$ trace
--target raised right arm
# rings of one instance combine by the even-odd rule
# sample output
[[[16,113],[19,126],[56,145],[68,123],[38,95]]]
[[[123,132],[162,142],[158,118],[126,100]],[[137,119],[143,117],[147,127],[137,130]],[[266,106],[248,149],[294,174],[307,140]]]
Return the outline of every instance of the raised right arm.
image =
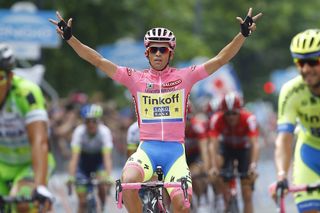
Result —
[[[95,50],[86,45],[82,43],[74,36],[72,36],[67,42],[81,58],[87,61],[105,73],[110,77],[112,77],[116,71],[117,69],[117,65],[106,59]]]
[[[86,45],[79,41],[76,37],[72,35],[72,18],[69,19],[67,23],[64,20],[61,16],[59,12],[57,11],[56,13],[58,20],[49,19],[49,20],[52,24],[56,25],[56,30],[57,32],[62,38],[68,42],[68,43],[80,57],[93,65],[98,68],[112,78],[117,69],[117,65],[106,59],[101,56],[98,52]]]

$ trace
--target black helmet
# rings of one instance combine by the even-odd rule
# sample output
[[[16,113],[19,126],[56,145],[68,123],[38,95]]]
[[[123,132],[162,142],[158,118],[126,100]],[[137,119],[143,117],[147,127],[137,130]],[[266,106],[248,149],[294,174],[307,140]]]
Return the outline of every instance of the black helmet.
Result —
[[[15,58],[13,54],[13,50],[6,44],[2,43],[0,43],[0,70],[3,70],[7,72],[13,71],[12,70],[15,66]]]

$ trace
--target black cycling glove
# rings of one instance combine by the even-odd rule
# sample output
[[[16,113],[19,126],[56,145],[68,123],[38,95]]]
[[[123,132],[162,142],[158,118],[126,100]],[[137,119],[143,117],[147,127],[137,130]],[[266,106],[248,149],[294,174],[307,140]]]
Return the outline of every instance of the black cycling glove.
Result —
[[[72,28],[68,26],[66,22],[63,20],[61,20],[58,24],[59,29],[63,31],[63,36],[62,36],[64,40],[69,40],[72,36]]]
[[[249,37],[247,36],[251,35],[251,30],[248,28],[253,24],[253,20],[250,16],[246,16],[245,20],[244,21],[241,25],[241,32],[244,37]]]
[[[47,187],[43,186],[38,186],[33,192],[32,196],[34,200],[41,202],[39,203],[44,203],[48,201],[48,202],[52,203],[54,200],[54,198],[52,194],[48,189]]]
[[[284,195],[284,191],[287,190],[288,190],[288,181],[286,178],[282,180],[277,182],[276,189],[276,193],[277,197],[283,197]]]

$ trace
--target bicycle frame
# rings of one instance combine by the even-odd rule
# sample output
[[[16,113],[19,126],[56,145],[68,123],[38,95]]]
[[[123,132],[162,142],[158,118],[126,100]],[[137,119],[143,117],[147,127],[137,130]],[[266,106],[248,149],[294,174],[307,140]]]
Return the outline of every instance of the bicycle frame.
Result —
[[[237,182],[238,178],[245,177],[249,176],[248,175],[247,173],[240,173],[235,170],[231,172],[222,172],[221,171],[220,176],[226,180],[229,187],[230,199],[226,205],[226,212],[237,213],[241,212],[240,211],[238,200],[238,191]]]

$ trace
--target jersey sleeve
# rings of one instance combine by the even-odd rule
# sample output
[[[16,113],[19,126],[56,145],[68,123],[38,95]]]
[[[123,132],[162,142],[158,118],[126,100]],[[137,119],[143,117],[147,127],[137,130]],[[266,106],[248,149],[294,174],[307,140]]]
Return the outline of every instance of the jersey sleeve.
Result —
[[[208,120],[201,120],[196,117],[192,117],[190,123],[191,121],[191,126],[193,131],[196,135],[197,139],[199,139],[199,140],[207,138],[208,124]]]
[[[194,65],[190,67],[184,69],[184,72],[187,72],[186,77],[187,80],[190,85],[192,85],[201,80],[207,77],[208,77],[208,73],[205,70],[204,65]]]
[[[19,77],[15,77],[14,82],[15,80],[15,86],[16,86],[15,90],[17,90],[17,94],[18,98],[16,99],[18,106],[19,106],[22,113],[24,115],[26,124],[33,123],[31,122],[38,121],[48,121],[48,115],[46,109],[45,103],[45,99],[39,86],[30,81],[23,79]]]
[[[103,144],[102,151],[103,153],[110,152],[113,148],[113,138],[111,132],[111,131],[108,127],[104,126],[102,126],[102,140]]]
[[[218,123],[219,118],[219,114],[216,113],[212,115],[210,119],[209,128],[208,136],[215,138],[217,138],[220,134]]]
[[[76,128],[73,133],[72,135],[71,144],[71,148],[72,152],[79,153],[80,153],[81,149],[81,142],[82,134],[81,134],[83,131],[83,127],[82,125],[77,127]]]
[[[141,75],[141,72],[137,72],[136,70],[131,68],[118,66],[118,67],[115,74],[113,75],[112,79],[121,84],[125,86],[130,90],[132,89],[135,84],[135,82],[134,84],[136,78],[139,78],[138,74],[139,75]]]
[[[140,138],[138,122],[134,122],[129,128],[127,134],[127,149],[130,150],[135,150],[139,144],[140,142]]]
[[[249,116],[246,120],[248,127],[248,137],[257,137],[259,134],[258,126],[256,118],[253,114]]]
[[[295,128],[296,123],[297,111],[297,102],[296,97],[294,92],[294,88],[292,88],[291,84],[285,84],[281,89],[279,96],[278,105],[278,115],[277,126],[278,132],[286,132],[293,133]]]

